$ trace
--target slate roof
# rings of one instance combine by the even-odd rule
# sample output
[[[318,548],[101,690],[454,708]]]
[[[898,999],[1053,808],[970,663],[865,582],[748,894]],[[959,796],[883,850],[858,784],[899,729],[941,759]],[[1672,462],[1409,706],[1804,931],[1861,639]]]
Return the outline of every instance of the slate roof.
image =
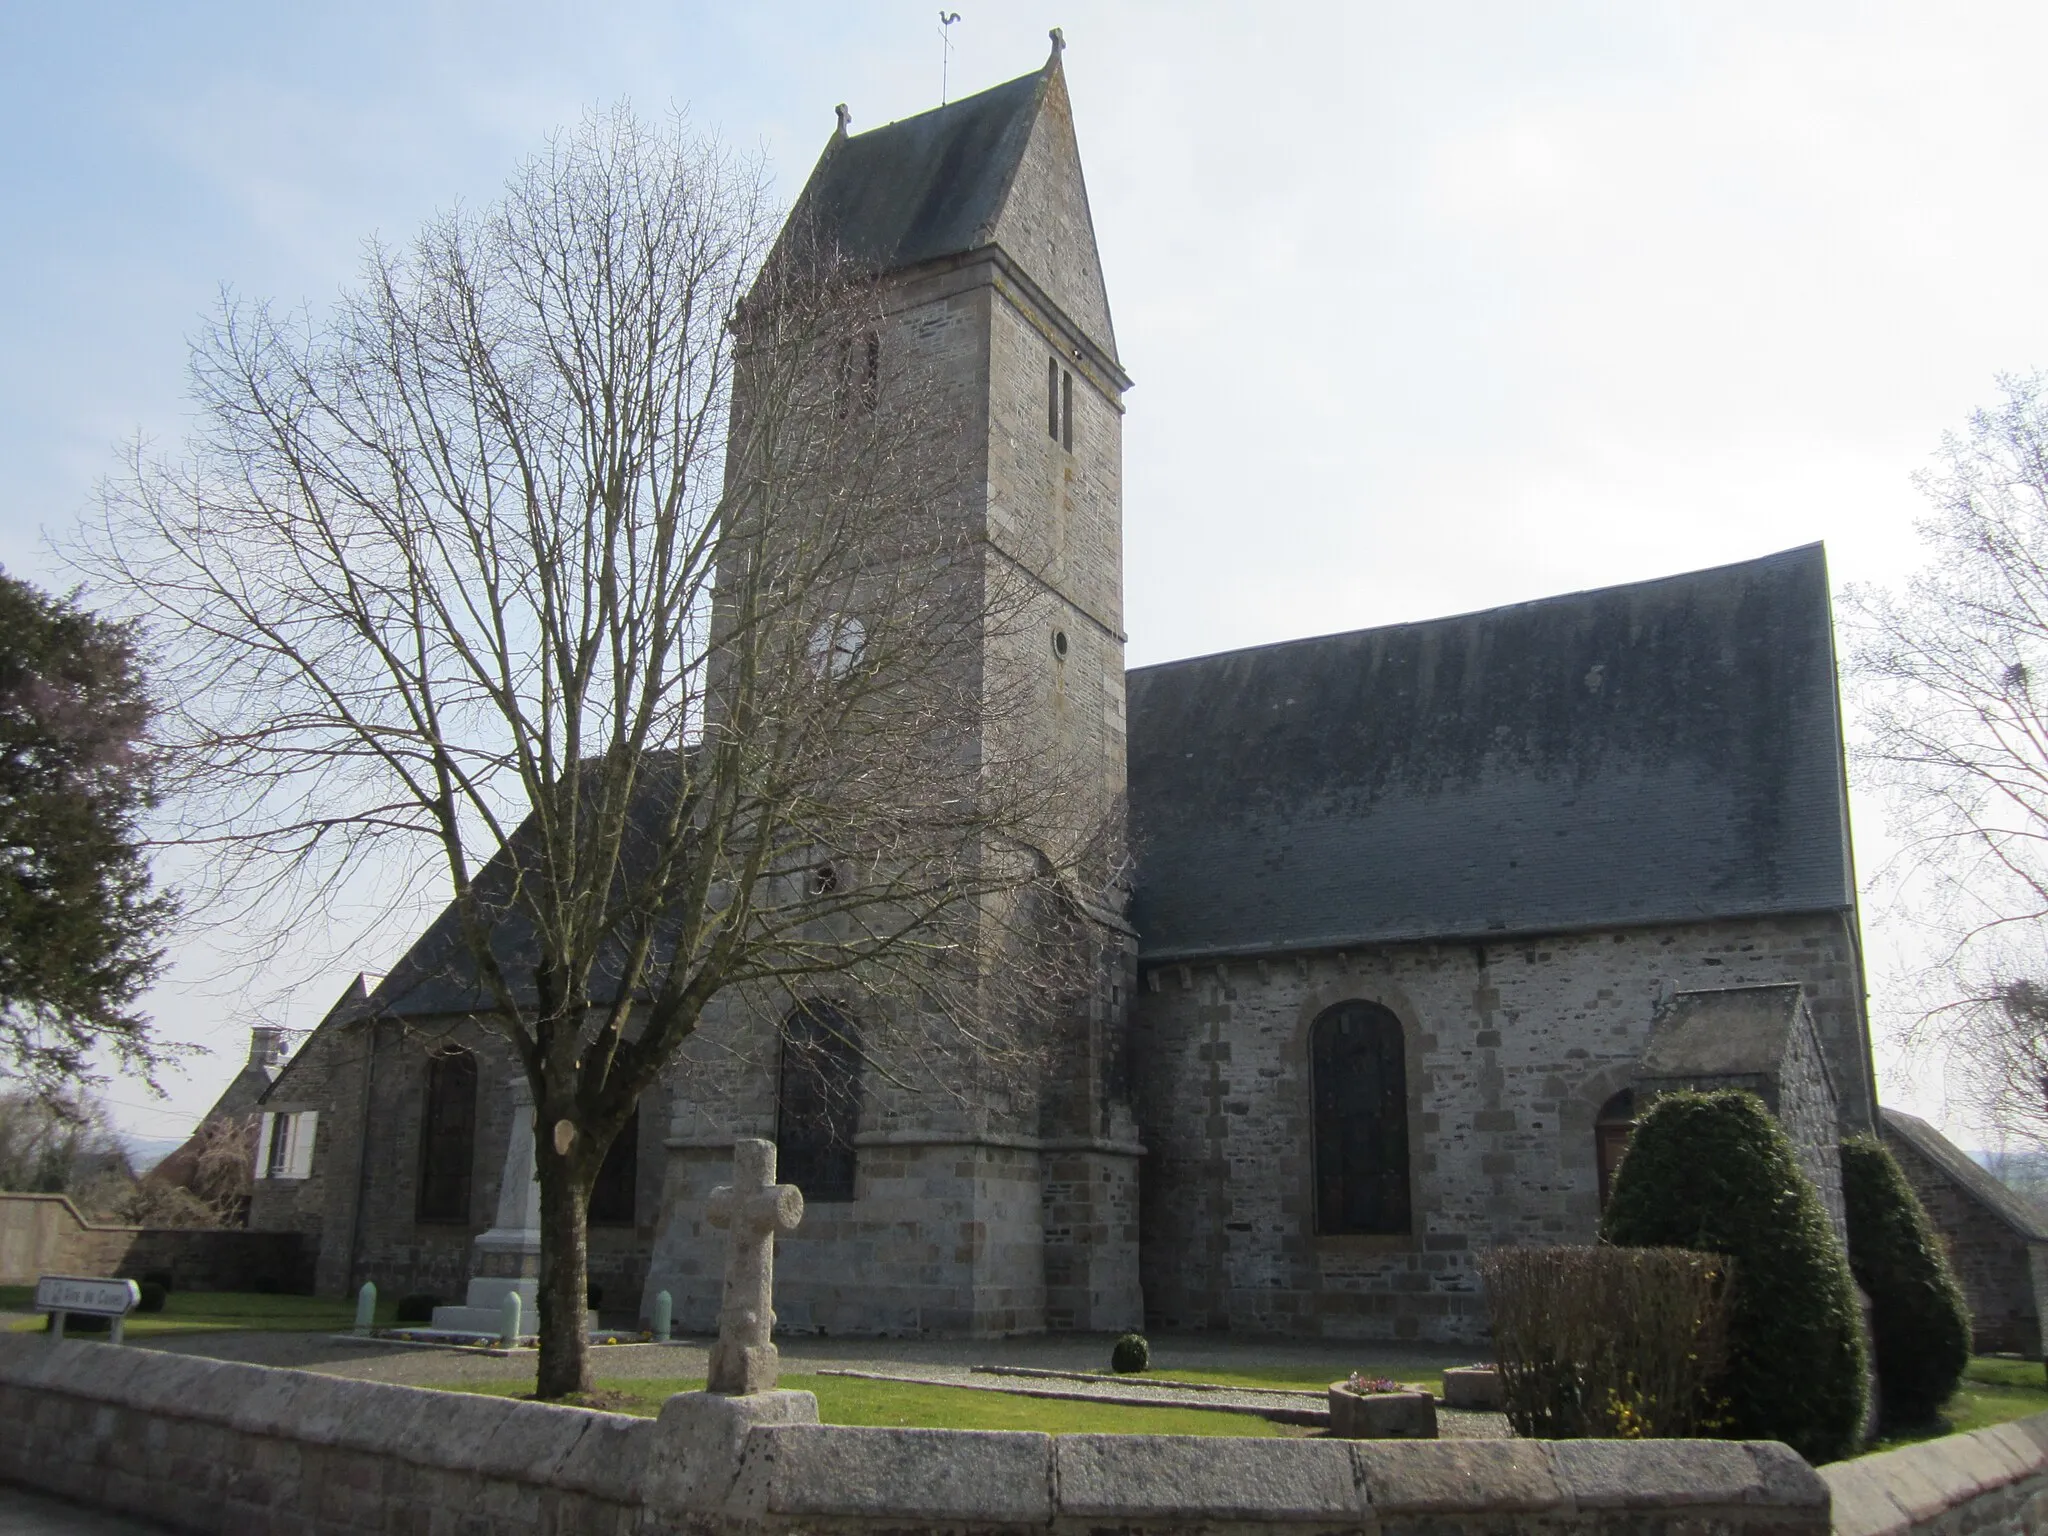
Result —
[[[1827,571],[1819,544],[1740,564],[1427,622],[1365,630],[1138,669],[1128,674],[1130,804],[1138,867],[1134,911],[1142,960],[1193,958],[1431,938],[1458,939],[1852,907],[1854,903]]]
[[[1801,986],[1795,983],[1679,992],[1654,1023],[1638,1069],[1640,1078],[1764,1077],[1779,1071],[1791,1050],[1793,1032],[1804,1025],[1805,1005]]]
[[[2010,1189],[1926,1121],[1896,1109],[1881,1107],[1879,1112],[1886,1132],[1904,1141],[1938,1167],[1980,1205],[2026,1241],[2048,1243],[2048,1213]]]
[[[796,203],[788,225],[853,259],[887,272],[987,245],[1027,144],[1045,71],[1040,70],[939,108],[867,132],[831,140]]]

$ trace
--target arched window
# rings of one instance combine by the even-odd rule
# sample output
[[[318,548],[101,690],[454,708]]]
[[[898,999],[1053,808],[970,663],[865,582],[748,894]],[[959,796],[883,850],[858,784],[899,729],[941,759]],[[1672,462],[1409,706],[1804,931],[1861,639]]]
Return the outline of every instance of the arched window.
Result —
[[[607,1151],[591,1190],[587,1214],[591,1225],[633,1225],[636,1216],[638,1117],[636,1109],[619,1132]]]
[[[1635,1109],[1632,1090],[1625,1089],[1614,1094],[1603,1104],[1595,1121],[1595,1135],[1599,1204],[1603,1212],[1609,1201],[1614,1175],[1620,1164],[1634,1127]]]
[[[1405,1235],[1412,1232],[1404,1042],[1400,1022],[1384,1006],[1351,1000],[1324,1011],[1311,1026],[1310,1043],[1313,1104],[1316,1228],[1319,1234]]]
[[[435,1053],[428,1058],[423,1109],[420,1168],[417,1192],[417,1218],[421,1221],[467,1223],[471,1220],[470,1203],[476,1127],[477,1069],[475,1057],[469,1051],[453,1049]]]
[[[845,1202],[854,1199],[856,1162],[854,1140],[858,1127],[860,1092],[860,1052],[856,1027],[841,1011],[825,1003],[809,1003],[792,1012],[785,1024],[779,1079],[777,1141],[779,1179],[800,1188],[807,1202]]]

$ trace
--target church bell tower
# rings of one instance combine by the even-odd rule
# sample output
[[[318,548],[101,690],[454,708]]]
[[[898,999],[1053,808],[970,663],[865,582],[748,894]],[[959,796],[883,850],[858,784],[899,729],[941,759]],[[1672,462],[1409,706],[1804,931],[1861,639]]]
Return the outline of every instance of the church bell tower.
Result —
[[[878,346],[911,358],[960,408],[952,481],[988,561],[1024,589],[1026,618],[987,638],[983,665],[1025,680],[1028,699],[1015,724],[1064,763],[1077,818],[1115,819],[1125,790],[1124,646],[1121,554],[1121,423],[1128,378],[1119,362],[1056,30],[1051,55],[1041,70],[925,113],[856,135],[845,110],[790,215],[790,226],[880,280],[886,314]],[[839,1333],[999,1334],[1047,1329],[1118,1330],[1139,1327],[1137,1142],[1121,1068],[1133,946],[1116,901],[1098,890],[1074,893],[1099,978],[1094,995],[1065,1025],[1054,1063],[1028,1104],[974,1107],[862,1090],[848,1176],[829,1200],[808,1195],[806,1219],[780,1246],[776,1308],[784,1327]],[[717,1310],[719,1242],[704,1218],[709,1189],[726,1181],[735,1138],[777,1135],[778,1084],[765,1049],[750,1067],[697,1059],[678,1089],[659,1230],[646,1292],[670,1291],[683,1326],[708,1327]]]

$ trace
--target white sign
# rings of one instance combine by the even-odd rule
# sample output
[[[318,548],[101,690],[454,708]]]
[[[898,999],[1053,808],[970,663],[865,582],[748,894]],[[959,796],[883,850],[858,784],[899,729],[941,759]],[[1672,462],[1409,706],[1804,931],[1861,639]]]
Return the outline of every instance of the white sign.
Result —
[[[39,1279],[36,1290],[35,1309],[44,1312],[66,1312],[122,1318],[137,1305],[140,1298],[138,1285],[133,1280],[55,1276],[45,1276]]]

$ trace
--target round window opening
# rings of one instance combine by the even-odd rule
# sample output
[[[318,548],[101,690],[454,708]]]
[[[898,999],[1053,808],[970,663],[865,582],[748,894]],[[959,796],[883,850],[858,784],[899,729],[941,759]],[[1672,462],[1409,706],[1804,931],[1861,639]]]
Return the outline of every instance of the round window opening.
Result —
[[[1069,645],[1068,638],[1064,630],[1054,630],[1052,637],[1052,648],[1056,657],[1064,659],[1068,652]]]

